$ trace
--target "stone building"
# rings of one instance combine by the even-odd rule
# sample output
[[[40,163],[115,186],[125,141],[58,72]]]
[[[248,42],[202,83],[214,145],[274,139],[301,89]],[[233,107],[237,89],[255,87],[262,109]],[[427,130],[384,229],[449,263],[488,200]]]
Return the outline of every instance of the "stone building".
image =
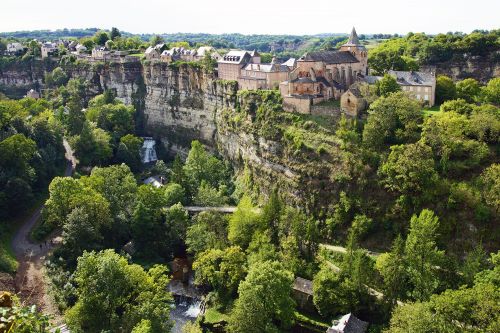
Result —
[[[21,43],[15,42],[11,43],[8,43],[6,49],[6,54],[11,55],[18,55],[24,52],[24,47]]]
[[[56,55],[57,53],[57,45],[56,43],[52,43],[48,42],[46,43],[42,43],[41,48],[41,53],[42,59],[52,56]]]
[[[211,46],[201,46],[196,50],[195,59],[193,60],[198,61],[203,60],[206,55],[206,54],[210,54],[211,58],[217,61],[221,59],[221,55],[217,52],[217,50]]]
[[[397,71],[389,70],[387,73],[395,78],[402,91],[409,93],[412,96],[431,107],[435,105],[435,98],[436,80],[434,72],[410,71]],[[374,84],[383,78],[380,76],[366,76],[362,79],[369,84]]]
[[[237,81],[241,75],[241,71],[246,65],[250,63],[257,64],[261,64],[260,54],[255,51],[231,50],[218,61],[218,78],[225,80],[232,80]]]
[[[435,102],[435,97],[436,79],[434,73],[430,73],[413,71],[408,72],[402,71],[392,71],[392,70],[387,73],[396,78],[397,83],[400,85],[402,90],[409,93],[414,96],[418,100],[424,102],[430,106],[434,106]]]
[[[333,98],[339,99],[342,93],[346,91],[349,87],[367,73],[368,68],[367,63],[368,56],[366,48],[361,44],[354,28],[353,28],[347,43],[341,46],[340,50],[334,51],[319,51],[307,53],[297,60],[296,67],[289,75],[288,80],[280,84],[280,91],[284,99],[284,106],[290,106],[289,111],[305,113],[310,113],[310,106]]]
[[[313,288],[312,281],[300,277],[296,277],[293,284],[292,288],[293,292],[293,297],[297,304],[300,309],[311,312],[315,312],[315,307],[313,301]]]
[[[262,89],[271,89],[278,88],[280,83],[286,80],[288,76],[289,70],[288,66],[277,63],[275,58],[273,58],[272,62],[268,64],[262,63],[249,63],[241,70],[238,82],[239,89],[255,90]]]
[[[368,104],[366,100],[363,96],[361,92],[356,84],[353,84],[341,97],[340,102],[340,106],[342,111],[349,116],[353,117],[357,117],[361,112],[367,109]]]
[[[31,89],[27,92],[26,97],[35,99],[39,99],[40,97],[40,93],[33,89]]]
[[[110,50],[103,46],[99,46],[101,47],[96,47],[92,49],[92,58],[96,59],[97,60],[104,60],[110,56]]]
[[[150,46],[146,49],[145,54],[145,58],[148,60],[160,60],[161,53],[160,53],[159,49],[155,47]]]

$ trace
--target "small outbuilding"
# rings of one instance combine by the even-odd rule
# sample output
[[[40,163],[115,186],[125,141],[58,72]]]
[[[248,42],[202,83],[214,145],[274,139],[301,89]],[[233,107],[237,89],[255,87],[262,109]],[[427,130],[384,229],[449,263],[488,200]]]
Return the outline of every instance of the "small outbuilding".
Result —
[[[296,277],[294,281],[292,289],[293,289],[293,297],[300,309],[310,312],[315,312],[315,307],[313,301],[313,290],[312,281],[300,277]]]
[[[348,116],[355,117],[359,116],[362,111],[366,110],[368,105],[366,100],[363,96],[358,87],[353,85],[341,96],[340,101],[341,110]]]

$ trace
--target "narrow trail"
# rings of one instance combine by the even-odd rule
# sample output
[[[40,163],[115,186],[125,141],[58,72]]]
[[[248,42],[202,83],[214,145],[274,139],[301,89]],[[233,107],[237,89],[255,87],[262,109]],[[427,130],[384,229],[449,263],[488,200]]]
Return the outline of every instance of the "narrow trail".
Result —
[[[46,241],[39,243],[33,243],[30,238],[31,231],[39,219],[44,205],[41,205],[26,221],[16,233],[12,240],[12,248],[18,260],[19,266],[15,278],[16,293],[19,295],[24,304],[35,304],[40,311],[53,316],[56,323],[62,319],[57,308],[53,303],[52,299],[47,293],[47,286],[44,276],[44,261],[61,240],[60,236],[56,234],[49,237]],[[64,140],[65,156],[67,164],[64,174],[65,177],[71,177],[76,165],[76,161],[71,148],[66,140]]]

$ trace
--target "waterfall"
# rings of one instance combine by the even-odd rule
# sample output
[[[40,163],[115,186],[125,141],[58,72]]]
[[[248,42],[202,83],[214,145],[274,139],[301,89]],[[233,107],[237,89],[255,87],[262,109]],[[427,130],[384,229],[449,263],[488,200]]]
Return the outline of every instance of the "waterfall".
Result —
[[[195,318],[197,318],[201,311],[201,301],[193,301],[193,302],[185,312],[184,315],[188,317]]]
[[[144,139],[143,145],[140,152],[141,160],[144,164],[153,162],[157,161],[157,156],[155,148],[155,144],[156,144],[154,139],[150,137],[146,137],[142,138]]]

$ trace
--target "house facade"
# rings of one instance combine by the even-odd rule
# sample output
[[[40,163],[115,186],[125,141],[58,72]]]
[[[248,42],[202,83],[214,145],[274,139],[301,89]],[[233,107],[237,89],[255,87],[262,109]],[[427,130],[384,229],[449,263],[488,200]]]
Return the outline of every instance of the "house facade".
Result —
[[[20,43],[16,42],[12,43],[8,43],[6,49],[6,54],[11,55],[17,55],[21,54],[24,50],[24,46]]]
[[[218,61],[218,77],[223,80],[232,80],[237,81],[241,75],[241,71],[247,64],[251,63],[256,64],[260,64],[260,55],[255,51],[231,50]]]
[[[41,53],[42,59],[52,56],[56,55],[58,50],[57,45],[56,43],[42,43],[41,48]]]
[[[288,66],[277,63],[275,58],[273,58],[272,62],[268,64],[258,63],[249,63],[241,69],[238,79],[238,85],[240,89],[254,90],[263,89],[274,89],[279,87],[279,84],[287,79],[289,71],[289,67]]]

